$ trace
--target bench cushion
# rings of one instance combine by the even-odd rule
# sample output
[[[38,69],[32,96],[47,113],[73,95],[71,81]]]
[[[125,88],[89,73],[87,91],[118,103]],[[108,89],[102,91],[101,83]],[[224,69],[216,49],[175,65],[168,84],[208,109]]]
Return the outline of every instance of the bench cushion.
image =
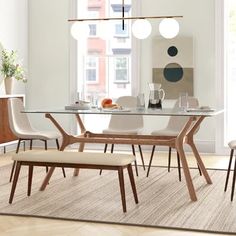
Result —
[[[16,154],[13,155],[12,159],[16,161],[20,161],[41,162],[59,163],[82,164],[101,165],[110,166],[124,166],[132,163],[135,159],[134,155],[113,153],[114,154],[108,153],[86,152],[75,152],[48,150],[50,151],[39,150],[41,151],[29,151],[23,152]]]

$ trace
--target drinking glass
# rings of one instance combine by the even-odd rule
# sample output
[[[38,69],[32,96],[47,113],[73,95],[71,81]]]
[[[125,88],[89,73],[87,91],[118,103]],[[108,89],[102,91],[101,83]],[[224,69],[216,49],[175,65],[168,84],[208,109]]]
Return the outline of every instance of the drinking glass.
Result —
[[[96,93],[92,93],[94,94],[91,94],[91,108],[97,108],[98,106],[98,97]]]
[[[145,110],[145,98],[144,93],[140,93],[139,95],[138,93],[137,100],[137,109],[141,111],[144,110]]]
[[[179,95],[179,107],[181,111],[186,111],[186,110],[188,107],[188,93],[186,92],[181,92]]]

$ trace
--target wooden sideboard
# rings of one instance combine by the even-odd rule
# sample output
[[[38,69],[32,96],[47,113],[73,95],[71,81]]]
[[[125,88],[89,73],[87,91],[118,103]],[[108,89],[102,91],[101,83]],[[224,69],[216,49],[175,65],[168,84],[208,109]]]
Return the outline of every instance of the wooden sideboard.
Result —
[[[9,127],[8,108],[7,101],[9,98],[16,97],[22,99],[24,103],[25,97],[25,95],[21,94],[16,94],[14,95],[0,95],[0,146],[5,146],[12,143],[12,142],[17,140],[17,138],[11,131],[10,127]]]

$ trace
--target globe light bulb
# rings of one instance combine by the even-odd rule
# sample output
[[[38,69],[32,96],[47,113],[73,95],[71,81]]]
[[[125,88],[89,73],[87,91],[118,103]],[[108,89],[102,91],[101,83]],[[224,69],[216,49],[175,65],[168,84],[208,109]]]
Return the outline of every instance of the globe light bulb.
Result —
[[[134,36],[139,39],[144,39],[148,37],[151,33],[152,31],[152,27],[149,21],[145,19],[139,19],[135,21],[132,25],[132,31]]]
[[[83,22],[76,22],[72,24],[71,29],[71,34],[74,39],[78,40],[83,37],[87,37],[89,34],[89,28],[87,24]]]
[[[101,21],[98,25],[98,35],[101,39],[106,40],[111,40],[114,36],[114,25],[109,21]]]
[[[179,32],[179,24],[175,19],[171,18],[166,18],[162,20],[159,25],[159,31],[161,35],[165,38],[170,39],[176,37]]]

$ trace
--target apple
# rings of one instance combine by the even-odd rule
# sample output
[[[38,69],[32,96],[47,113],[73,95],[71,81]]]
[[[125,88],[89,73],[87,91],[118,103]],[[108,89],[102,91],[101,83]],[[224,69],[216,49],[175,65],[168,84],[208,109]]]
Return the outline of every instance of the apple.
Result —
[[[101,105],[103,108],[107,106],[108,105],[112,104],[112,99],[108,98],[104,98],[101,103]]]

